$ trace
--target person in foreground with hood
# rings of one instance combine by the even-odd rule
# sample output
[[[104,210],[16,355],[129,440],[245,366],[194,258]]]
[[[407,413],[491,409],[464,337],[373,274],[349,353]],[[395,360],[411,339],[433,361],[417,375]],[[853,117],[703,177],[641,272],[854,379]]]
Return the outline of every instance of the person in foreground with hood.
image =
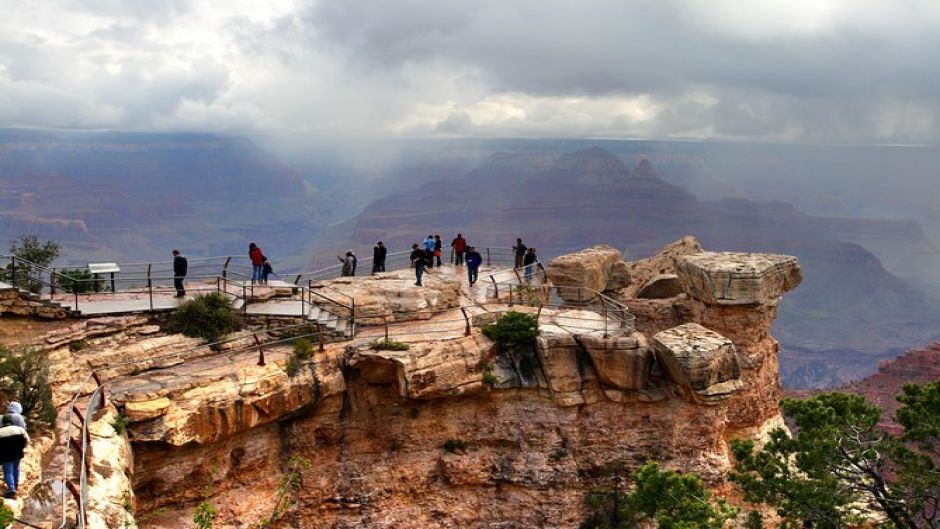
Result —
[[[7,491],[4,495],[5,498],[15,498],[19,482],[19,464],[24,455],[24,451],[30,440],[25,429],[13,424],[13,418],[9,413],[2,417],[2,427],[0,427],[0,459],[2,463],[4,479],[7,486]]]
[[[22,428],[27,428],[27,424],[25,419],[23,415],[23,407],[18,401],[12,401],[7,404],[7,415],[11,416],[13,420],[13,424]]]

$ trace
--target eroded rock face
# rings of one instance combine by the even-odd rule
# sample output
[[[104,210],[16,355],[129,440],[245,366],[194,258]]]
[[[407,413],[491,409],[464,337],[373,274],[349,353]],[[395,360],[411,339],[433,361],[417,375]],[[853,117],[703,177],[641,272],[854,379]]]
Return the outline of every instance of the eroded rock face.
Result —
[[[636,297],[646,299],[662,299],[675,297],[683,292],[682,284],[675,274],[658,274],[650,279],[640,287],[636,294]]]
[[[783,294],[799,285],[802,279],[802,273],[796,257],[776,254],[721,252],[704,252],[696,254],[678,256],[675,261],[676,271],[685,291],[692,297],[711,305],[731,305],[776,304]]]
[[[346,354],[346,366],[358,370],[364,380],[374,384],[396,384],[400,395],[408,399],[429,399],[451,397],[483,391],[482,366],[484,359],[493,344],[481,334],[475,334],[465,338],[414,343],[405,351],[373,351],[368,344],[348,347]]]
[[[695,400],[704,403],[713,403],[730,395],[741,388],[740,371],[733,343],[728,339],[698,324],[688,323],[656,334],[653,338],[657,358],[671,378],[681,386],[688,389]]]
[[[600,292],[621,288],[630,282],[629,270],[623,261],[621,252],[615,248],[605,245],[599,245],[578,252],[557,257],[549,261],[546,268],[547,275],[552,284],[559,286],[584,287]],[[563,289],[560,295],[574,298],[577,293],[567,293]]]
[[[603,384],[624,390],[643,390],[649,386],[650,372],[653,362],[653,355],[644,336],[640,333],[633,333],[629,336],[599,337],[595,335],[581,337],[581,342],[590,358],[600,380]]]
[[[660,296],[640,295],[640,291],[655,283],[655,277],[672,275],[676,274],[674,262],[677,256],[699,253],[704,251],[697,239],[688,235],[671,243],[659,250],[657,254],[648,258],[631,261],[626,263],[631,279],[630,283],[621,292],[622,296],[628,298],[639,298],[670,297],[664,295]]]

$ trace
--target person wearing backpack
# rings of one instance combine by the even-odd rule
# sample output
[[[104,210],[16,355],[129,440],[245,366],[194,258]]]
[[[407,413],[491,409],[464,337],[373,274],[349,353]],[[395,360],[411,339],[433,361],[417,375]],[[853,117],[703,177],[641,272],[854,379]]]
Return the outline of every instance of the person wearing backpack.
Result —
[[[25,429],[14,424],[14,419],[9,413],[2,417],[2,427],[0,427],[0,462],[2,462],[4,478],[7,486],[7,491],[4,495],[5,498],[15,498],[19,482],[19,464],[24,455],[24,451],[30,440],[28,434]]]

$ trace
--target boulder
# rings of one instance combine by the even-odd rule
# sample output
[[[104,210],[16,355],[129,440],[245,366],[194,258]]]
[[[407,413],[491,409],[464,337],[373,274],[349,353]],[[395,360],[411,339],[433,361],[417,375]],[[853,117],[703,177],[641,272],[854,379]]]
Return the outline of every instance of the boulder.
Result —
[[[635,297],[643,299],[664,299],[677,296],[683,292],[682,284],[679,280],[677,275],[673,274],[658,274],[647,281],[636,293]]]
[[[606,337],[591,335],[585,335],[580,338],[581,343],[589,355],[601,382],[605,385],[624,390],[640,390],[647,387],[649,380],[649,375],[653,357],[645,338],[641,333],[634,333],[629,336],[623,337]]]
[[[798,286],[802,279],[802,272],[796,257],[777,254],[722,252],[702,252],[695,254],[679,256],[675,259],[676,272],[684,291],[691,297],[710,305],[776,305],[784,293]]]
[[[369,344],[348,347],[346,355],[346,365],[359,371],[364,381],[377,384],[395,383],[402,398],[426,400],[479,392],[483,390],[482,373],[483,359],[492,346],[491,342],[480,334],[448,340],[434,340],[411,343],[409,349],[404,351],[372,351]]]
[[[600,292],[620,288],[626,285],[629,281],[629,272],[623,262],[621,252],[613,247],[605,245],[599,245],[582,250],[578,252],[557,257],[549,261],[546,268],[547,275],[552,284],[565,287],[583,287]],[[561,289],[560,295],[564,298],[573,301],[578,300],[579,291]]]
[[[695,323],[688,323],[658,333],[652,338],[657,358],[671,379],[688,390],[694,401],[702,403],[712,403],[727,397],[741,388],[740,371],[735,348],[731,341],[723,336]]]

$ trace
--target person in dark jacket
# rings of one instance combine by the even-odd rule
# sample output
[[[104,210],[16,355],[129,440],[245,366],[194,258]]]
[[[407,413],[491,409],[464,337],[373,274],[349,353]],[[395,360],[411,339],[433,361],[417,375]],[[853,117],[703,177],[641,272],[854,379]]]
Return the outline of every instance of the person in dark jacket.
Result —
[[[188,270],[188,260],[176,249],[172,250],[173,260],[174,284],[176,291],[176,297],[181,298],[185,296],[185,290],[183,282]]]
[[[422,286],[422,279],[426,262],[426,252],[417,244],[413,244],[410,256],[411,263],[415,270],[416,278],[415,286]]]
[[[434,238],[434,256],[436,259],[436,266],[441,268],[442,264],[441,256],[442,258],[442,241],[441,237],[438,233]]]
[[[451,246],[454,252],[454,263],[457,267],[463,265],[464,261],[464,254],[467,248],[467,242],[463,237],[461,233],[458,233],[456,238],[452,240]]]
[[[263,269],[264,254],[261,248],[253,242],[249,244],[249,256],[252,266],[252,271],[251,282],[254,283],[261,280]]]
[[[469,285],[473,286],[478,278],[478,271],[483,261],[481,254],[472,246],[468,248],[466,256],[466,263],[468,274]]]
[[[516,244],[514,247],[513,245],[515,260],[514,268],[521,268],[523,265],[524,257],[527,252],[527,247],[522,242],[521,238],[517,238]]]
[[[266,256],[263,258],[262,275],[262,283],[267,285],[269,276],[272,275],[279,275],[273,272],[273,267],[270,261],[269,261]]]
[[[4,495],[5,498],[15,498],[19,480],[19,467],[20,461],[24,456],[24,451],[30,440],[25,429],[14,424],[14,418],[8,414],[3,416],[0,431],[0,462],[2,462],[4,478],[7,486],[7,491]]]
[[[382,241],[378,241],[376,245],[373,249],[373,265],[372,274],[374,274],[385,271],[385,262],[387,254],[387,250]]]
[[[528,284],[531,281],[533,270],[535,266],[538,261],[535,248],[528,248],[527,252],[524,257],[523,264],[525,268],[524,272],[525,276],[525,280]]]
[[[337,254],[337,258],[343,263],[341,272],[341,276],[346,277],[355,275],[355,265],[356,267],[355,257],[353,252],[350,248],[345,254],[345,257],[338,255]]]

